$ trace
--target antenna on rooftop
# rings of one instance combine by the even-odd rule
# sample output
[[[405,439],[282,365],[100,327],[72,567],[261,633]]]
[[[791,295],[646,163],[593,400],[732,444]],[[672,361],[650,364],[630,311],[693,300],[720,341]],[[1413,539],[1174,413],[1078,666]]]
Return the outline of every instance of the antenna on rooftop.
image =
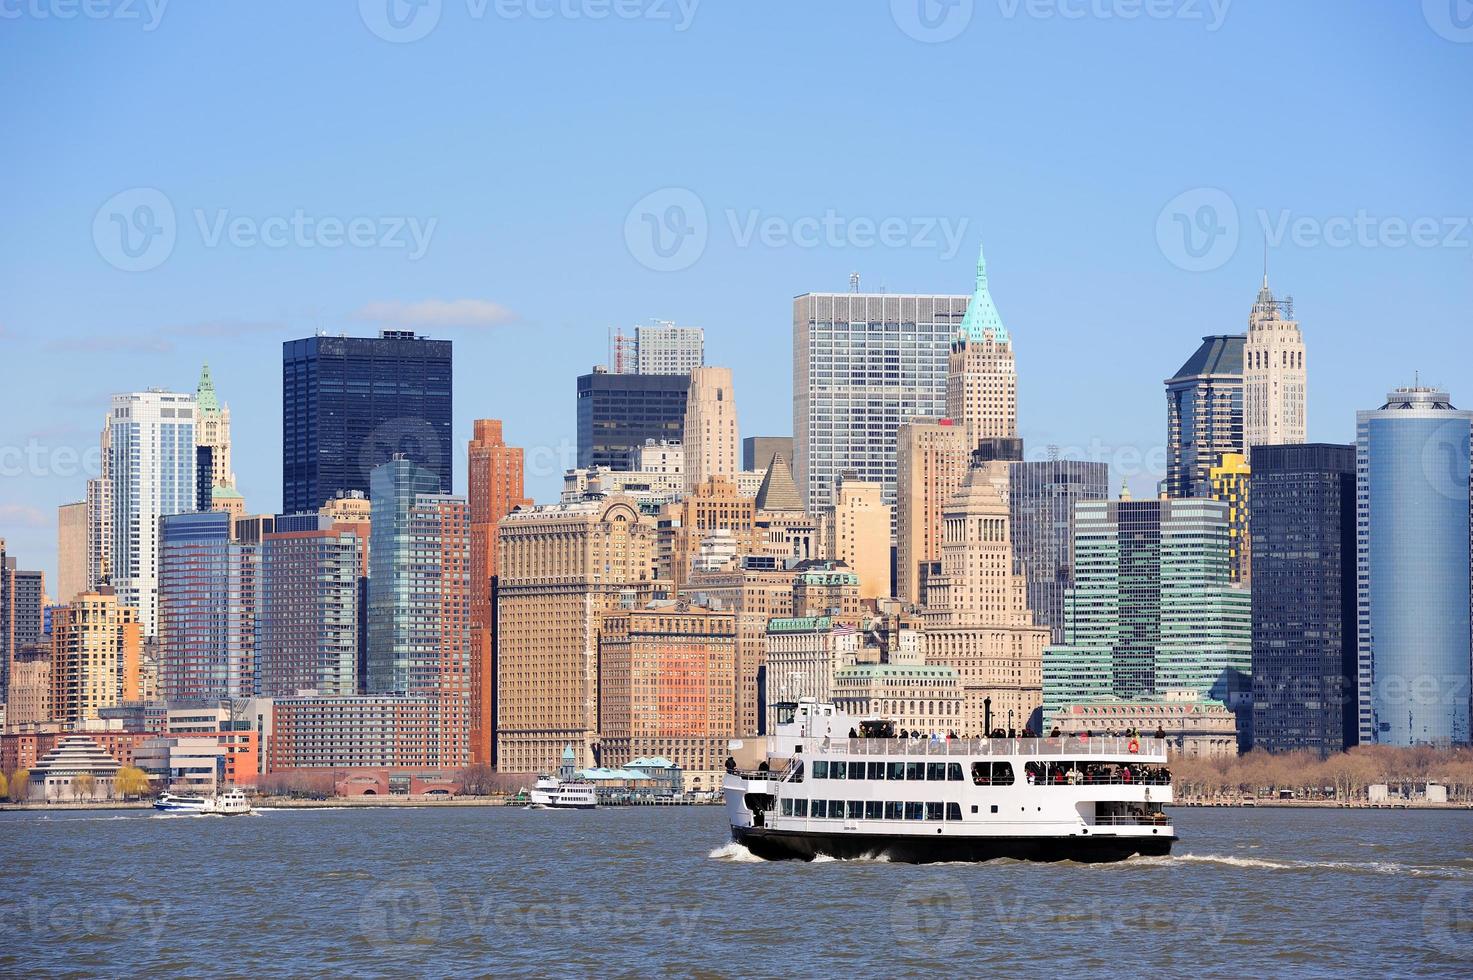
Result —
[[[860,290],[860,276],[858,272],[851,272],[849,279],[850,291],[857,294]]]

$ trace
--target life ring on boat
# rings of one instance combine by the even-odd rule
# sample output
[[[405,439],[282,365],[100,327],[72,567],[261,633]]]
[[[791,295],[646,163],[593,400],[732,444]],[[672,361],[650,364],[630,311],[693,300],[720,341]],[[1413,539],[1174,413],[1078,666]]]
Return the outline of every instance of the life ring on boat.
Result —
[[[1137,754],[1140,748],[1139,741],[1133,738],[1128,745],[1128,751],[1132,754]]]

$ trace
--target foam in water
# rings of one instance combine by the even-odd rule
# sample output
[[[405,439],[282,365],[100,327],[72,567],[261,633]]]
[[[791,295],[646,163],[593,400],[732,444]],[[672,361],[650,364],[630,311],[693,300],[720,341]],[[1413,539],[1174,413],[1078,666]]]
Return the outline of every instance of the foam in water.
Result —
[[[711,851],[708,855],[710,859],[739,863],[762,863],[763,859],[751,853],[743,844],[732,841]]]

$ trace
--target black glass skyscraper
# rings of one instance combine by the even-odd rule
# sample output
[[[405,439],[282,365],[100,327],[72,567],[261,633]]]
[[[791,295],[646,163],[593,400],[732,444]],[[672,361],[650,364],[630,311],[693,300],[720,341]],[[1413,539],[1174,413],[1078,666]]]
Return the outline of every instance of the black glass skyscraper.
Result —
[[[647,439],[677,441],[683,440],[685,409],[690,380],[689,375],[654,375],[620,374],[598,370],[577,380],[578,467],[604,466],[619,470],[628,469],[627,457],[631,449],[643,445]]]
[[[370,470],[399,453],[439,477],[442,492],[450,491],[453,479],[452,420],[452,342],[418,337],[411,331],[383,331],[375,338],[317,336],[283,343],[283,513],[311,512],[343,491],[368,491]]]
[[[1355,684],[1357,657],[1355,510],[1356,506],[1355,446],[1305,444],[1254,446],[1249,497],[1253,561],[1252,602],[1254,716],[1254,746],[1271,751],[1309,749],[1327,755],[1356,743]]]
[[[1222,453],[1244,453],[1244,335],[1205,336],[1195,354],[1165,383],[1168,403],[1167,472],[1164,488],[1169,498],[1210,497],[1210,469],[1218,464]]]

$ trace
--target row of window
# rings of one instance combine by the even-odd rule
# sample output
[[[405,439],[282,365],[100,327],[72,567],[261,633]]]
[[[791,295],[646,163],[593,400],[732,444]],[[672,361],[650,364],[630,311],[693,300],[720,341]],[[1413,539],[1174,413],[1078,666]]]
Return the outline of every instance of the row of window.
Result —
[[[930,802],[810,800],[800,799],[782,799],[780,808],[781,816],[790,816],[827,819],[840,819],[961,821],[962,817],[960,806],[954,802]]]
[[[961,763],[931,762],[892,762],[838,761],[818,760],[813,763],[813,779],[897,780],[964,781]]]

